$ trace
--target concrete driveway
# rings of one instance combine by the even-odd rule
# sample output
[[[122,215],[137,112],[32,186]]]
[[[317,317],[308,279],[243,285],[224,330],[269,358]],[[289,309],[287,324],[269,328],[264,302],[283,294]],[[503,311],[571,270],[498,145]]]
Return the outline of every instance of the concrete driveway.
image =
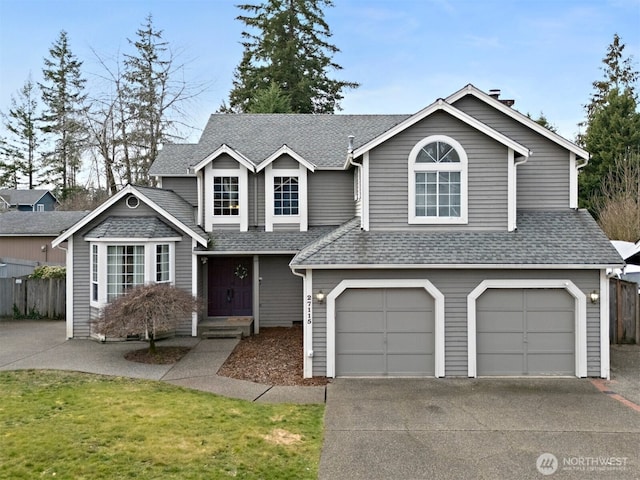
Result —
[[[640,413],[599,390],[587,379],[544,379],[338,379],[328,386],[325,425],[325,439],[320,468],[320,479],[537,479],[542,478],[575,479],[640,479]]]

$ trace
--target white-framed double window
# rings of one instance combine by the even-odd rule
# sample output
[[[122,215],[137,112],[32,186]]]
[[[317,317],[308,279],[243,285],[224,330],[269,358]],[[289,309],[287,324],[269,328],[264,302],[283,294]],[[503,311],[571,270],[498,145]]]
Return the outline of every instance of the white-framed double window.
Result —
[[[91,263],[90,268],[91,276],[90,295],[91,305],[98,308],[114,300],[123,295],[129,290],[137,286],[152,283],[164,283],[173,284],[175,280],[175,239],[154,239],[152,240],[131,242],[95,241],[91,242]]]
[[[466,224],[468,220],[468,205],[467,180],[468,162],[466,153],[460,144],[449,136],[435,135],[426,138],[415,145],[409,156],[409,200],[408,222],[414,224]]]

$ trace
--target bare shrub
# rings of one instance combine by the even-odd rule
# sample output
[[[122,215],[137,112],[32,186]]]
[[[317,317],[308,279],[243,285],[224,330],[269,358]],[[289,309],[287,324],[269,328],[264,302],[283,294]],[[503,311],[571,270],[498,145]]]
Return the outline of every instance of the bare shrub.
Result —
[[[164,284],[149,284],[136,287],[106,306],[103,310],[98,320],[94,323],[94,327],[97,332],[104,335],[122,337],[129,335],[145,334],[149,340],[149,354],[155,354],[156,350],[155,341],[159,333],[175,329],[190,314],[198,311],[199,301],[185,290]]]
[[[640,238],[640,155],[632,154],[625,158],[620,158],[616,160],[613,167],[602,181],[600,197],[596,204],[599,224],[610,239],[637,242]]]

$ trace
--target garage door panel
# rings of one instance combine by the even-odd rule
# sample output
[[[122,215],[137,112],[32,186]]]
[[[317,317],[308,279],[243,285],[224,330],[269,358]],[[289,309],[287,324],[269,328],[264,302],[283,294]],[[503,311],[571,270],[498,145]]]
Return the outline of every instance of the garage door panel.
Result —
[[[345,312],[352,311],[358,312],[365,311],[378,312],[383,309],[384,296],[382,290],[374,289],[351,289],[345,291],[339,298],[340,306],[340,310]]]
[[[357,333],[344,333],[338,336],[336,340],[336,351],[352,354],[361,353],[369,353],[382,354],[385,350],[385,339],[383,333],[365,333],[359,332]]]
[[[477,360],[478,371],[489,372],[488,375],[523,375],[524,371],[523,358],[521,354],[479,354]]]
[[[476,334],[477,369],[478,375],[570,375],[575,369],[575,299],[563,289],[489,288],[477,299]],[[512,308],[520,304],[520,310]]]
[[[573,352],[565,354],[551,354],[547,353],[543,354],[530,354],[528,358],[529,369],[535,371],[537,375],[573,375],[575,371],[574,359]]]
[[[522,334],[515,332],[513,333],[491,333],[487,334],[483,333],[477,335],[477,352],[522,352],[523,350]]]
[[[435,339],[434,330],[435,318],[434,299],[422,288],[381,288],[363,289],[356,288],[345,290],[336,300],[336,375],[381,376],[389,375],[402,376],[433,375],[435,371],[434,360]]]
[[[574,328],[575,318],[573,311],[569,312],[553,312],[552,316],[549,312],[528,312],[528,330],[531,332],[545,332],[543,331],[551,332],[555,331],[560,332],[572,332]]]
[[[537,334],[531,333],[527,334],[528,350],[531,351],[553,352],[556,351],[572,351],[572,348],[568,348],[575,340],[574,334],[571,332],[559,333],[556,332],[552,333],[541,333]]]
[[[433,375],[433,369],[429,366],[433,364],[433,356],[420,354],[414,355],[398,355],[388,354],[387,371],[389,375],[402,376],[429,375]]]
[[[521,312],[524,307],[524,299],[521,290],[504,290],[500,291],[496,289],[488,289],[481,296],[477,304],[477,312],[488,311],[494,312],[497,311],[508,311]]]
[[[384,359],[381,355],[375,354],[368,355],[364,354],[353,355],[345,354],[336,354],[336,360],[338,368],[336,373],[339,375],[351,375],[356,376],[360,375],[365,376],[377,375],[385,369]],[[350,369],[342,371],[340,368],[341,365],[348,365]]]
[[[485,332],[494,332],[513,331],[518,332],[522,331],[523,326],[522,311],[516,312],[505,312],[499,311],[497,312],[482,312],[478,317],[478,331]]]
[[[558,289],[530,289],[526,291],[525,304],[527,311],[546,311],[569,310],[573,310],[574,304],[574,299],[569,293],[564,290]]]
[[[421,332],[432,331],[426,319],[425,312],[387,312],[388,321],[387,326],[387,331],[406,332]]]
[[[387,353],[412,352],[418,353],[419,352],[425,353],[432,350],[431,345],[433,345],[434,337],[432,334],[424,333],[420,334],[416,333],[411,334],[395,333],[387,333]]]
[[[336,332],[356,332],[379,331],[384,331],[385,327],[385,318],[383,312],[342,312],[336,316]]]

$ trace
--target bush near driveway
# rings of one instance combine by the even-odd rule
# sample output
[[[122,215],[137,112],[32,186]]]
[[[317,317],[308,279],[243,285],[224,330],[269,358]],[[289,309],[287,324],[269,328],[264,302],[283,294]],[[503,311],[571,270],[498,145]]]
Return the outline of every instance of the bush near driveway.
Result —
[[[185,389],[163,383],[58,371],[0,371],[0,478],[23,479],[44,478],[71,479],[111,479],[115,478],[162,479],[240,478],[253,479],[317,479],[322,439],[324,405],[257,404]]]

